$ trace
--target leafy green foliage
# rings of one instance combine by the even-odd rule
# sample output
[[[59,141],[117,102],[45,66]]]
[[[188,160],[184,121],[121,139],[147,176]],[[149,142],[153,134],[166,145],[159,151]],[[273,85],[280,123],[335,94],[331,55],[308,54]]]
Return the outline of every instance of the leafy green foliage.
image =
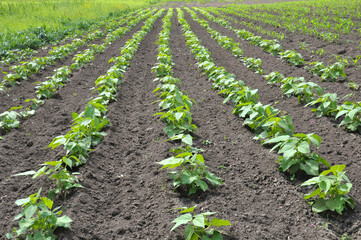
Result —
[[[292,77],[283,80],[282,88],[284,92],[284,94],[288,96],[289,97],[292,95],[297,96],[299,102],[305,102],[307,103],[314,100],[315,99],[315,95],[317,96],[321,95],[323,90],[320,86],[315,83],[311,82],[305,82],[303,78],[292,78]]]
[[[260,45],[263,49],[265,51],[269,53],[274,56],[278,56],[279,54],[283,52],[282,46],[275,40],[270,40],[266,39],[261,41]]]
[[[349,88],[355,91],[358,91],[360,89],[360,85],[353,82],[348,82]]]
[[[313,65],[315,66],[311,69],[310,70],[312,74],[313,72],[313,75],[322,75],[323,69],[327,68],[326,67],[323,63],[324,62],[313,62],[309,63],[309,65]]]
[[[346,129],[353,131],[354,131],[360,130],[361,122],[361,102],[357,102],[357,103],[349,101],[345,101],[342,105],[337,107],[336,112],[337,110],[337,116],[336,114],[335,119],[337,119],[342,116],[344,116],[344,118],[340,125],[341,126],[345,125]]]
[[[329,66],[326,66],[322,63],[324,62],[313,62],[309,64],[314,66],[310,71],[315,75],[317,75],[321,76],[322,81],[336,81],[338,78],[347,79],[347,77],[344,71],[344,64],[337,62]]]
[[[338,62],[337,62],[332,65],[326,68],[322,69],[322,73],[321,78],[323,80],[327,80],[334,81],[341,77],[345,80],[347,77],[344,71],[344,65]]]
[[[54,199],[56,195],[65,193],[65,191],[75,187],[83,187],[79,183],[76,177],[77,173],[72,173],[67,170],[67,167],[73,168],[74,162],[82,163],[75,157],[73,156],[69,158],[64,156],[61,160],[55,161],[46,162],[43,164],[44,166],[37,171],[29,171],[13,175],[14,176],[24,176],[31,175],[33,179],[37,178],[41,176],[45,176],[53,182],[56,187],[52,189],[50,189],[48,194],[48,198]]]
[[[15,62],[20,61],[25,58],[27,58],[37,53],[38,52],[34,50],[29,48],[25,48],[27,49],[19,49],[6,51],[1,58],[0,64],[10,64]]]
[[[14,228],[13,233],[9,233],[6,235],[8,239],[12,239],[15,237],[24,237],[27,239],[44,239],[55,240],[54,230],[59,227],[70,228],[71,219],[65,215],[60,217],[62,213],[58,207],[52,210],[53,206],[53,201],[45,197],[41,197],[41,187],[38,192],[24,199],[18,199],[15,204],[23,207],[22,212],[13,219],[15,220],[19,220],[19,229]]]
[[[88,156],[88,151],[93,147],[99,144],[102,138],[107,133],[99,131],[104,127],[109,124],[108,119],[104,116],[102,116],[102,112],[106,112],[107,110],[105,106],[94,102],[90,102],[83,113],[79,114],[73,113],[73,117],[74,123],[71,130],[65,135],[59,136],[53,139],[53,141],[47,146],[53,149],[63,144],[65,151],[66,149],[68,158],[74,157],[80,160],[81,163],[85,163]],[[79,166],[79,161],[74,161],[73,166]]]
[[[69,68],[68,66],[64,66],[55,70],[55,74],[52,76],[47,78],[49,79],[49,80],[42,82],[38,82],[38,86],[35,87],[36,91],[37,99],[46,98],[48,99],[52,97],[55,91],[56,91],[63,86],[68,79],[68,77],[72,72]]]
[[[186,186],[189,190],[189,195],[196,193],[199,190],[206,191],[208,188],[208,183],[207,185],[206,180],[214,186],[217,186],[223,184],[222,180],[212,173],[207,170],[204,161],[204,156],[196,152],[184,151],[174,156],[166,159],[162,161],[156,163],[162,165],[162,169],[166,168],[169,169],[179,168],[179,171],[172,171],[169,175],[173,180],[173,185],[176,189],[182,186]]]
[[[302,65],[304,64],[304,60],[301,55],[301,54],[296,52],[292,50],[287,50],[284,52],[280,53],[280,57],[283,59],[285,59],[290,63],[297,66]]]
[[[215,212],[207,212],[199,214],[195,214],[194,210],[196,206],[189,208],[184,207],[178,209],[183,209],[179,213],[183,214],[182,215],[173,220],[175,224],[171,230],[172,231],[182,225],[187,225],[185,232],[185,239],[190,240],[196,240],[200,239],[205,240],[222,240],[223,238],[220,231],[216,228],[225,226],[229,226],[232,224],[227,220],[219,219],[215,218],[209,219],[209,216],[215,214]]]
[[[245,57],[244,56],[243,62],[244,60],[244,65],[248,67],[250,69],[254,71],[259,74],[263,74],[263,70],[261,66],[262,62],[262,60],[260,58],[256,59],[249,57],[251,58]]]
[[[338,107],[337,102],[338,98],[337,94],[333,93],[328,93],[324,94],[320,97],[319,98],[308,103],[306,106],[311,106],[318,105],[318,107],[311,110],[314,112],[315,112],[317,117],[327,116],[332,115],[334,114]]]
[[[286,135],[274,137],[264,143],[267,144],[275,144],[271,150],[279,148],[278,153],[282,155],[278,161],[280,165],[279,169],[284,172],[289,171],[291,175],[294,175],[297,171],[301,170],[310,175],[319,175],[319,162],[329,167],[329,163],[317,154],[311,152],[311,145],[316,148],[320,147],[321,142],[321,138],[315,134],[303,134],[299,133],[297,134],[293,134],[293,136]]]
[[[276,72],[272,72],[269,74],[264,76],[268,81],[269,84],[281,83],[284,78],[285,78],[284,75],[277,71]]]
[[[343,210],[348,206],[353,209],[355,206],[355,201],[351,197],[347,195],[350,191],[352,187],[352,185],[346,174],[345,170],[344,172],[345,165],[334,165],[329,169],[322,172],[319,176],[312,178],[300,185],[303,186],[314,185],[318,188],[311,193],[306,194],[304,198],[307,199],[318,196],[317,200],[313,200],[312,207],[313,212],[318,213],[328,210],[335,211],[340,214],[342,214]]]
[[[15,110],[22,108],[23,107],[14,107],[0,114],[0,129],[5,129],[3,130],[9,131],[13,128],[19,127],[20,123],[20,122],[18,119],[19,115],[20,116],[18,112],[14,111]]]

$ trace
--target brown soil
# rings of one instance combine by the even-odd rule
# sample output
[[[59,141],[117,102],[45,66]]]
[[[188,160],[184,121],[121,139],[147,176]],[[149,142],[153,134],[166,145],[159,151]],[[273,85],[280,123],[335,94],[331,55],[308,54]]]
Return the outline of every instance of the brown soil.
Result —
[[[56,201],[65,208],[65,214],[74,220],[71,230],[57,229],[58,239],[150,239],[181,239],[182,229],[170,232],[173,225],[171,221],[178,216],[177,212],[168,210],[178,207],[198,205],[198,210],[218,212],[216,217],[229,220],[233,225],[225,229],[224,240],[249,239],[339,239],[344,232],[353,239],[361,239],[361,209],[358,200],[361,196],[360,164],[358,160],[361,156],[360,135],[348,133],[327,118],[318,118],[294,98],[285,98],[279,88],[267,85],[265,79],[249,70],[237,59],[217,44],[199,24],[192,20],[189,14],[185,14],[195,34],[202,40],[202,44],[210,50],[216,64],[224,67],[253,88],[257,88],[264,104],[278,101],[277,108],[287,112],[292,117],[297,132],[315,133],[321,136],[323,143],[318,152],[332,164],[346,164],[353,187],[351,194],[358,202],[354,211],[347,211],[341,216],[334,214],[314,214],[303,197],[307,190],[299,186],[301,180],[290,181],[288,176],[277,171],[277,155],[253,140],[254,134],[242,126],[242,120],[232,114],[232,106],[223,102],[222,97],[212,90],[211,84],[197,67],[194,59],[187,46],[175,12],[172,21],[172,29],[170,42],[175,64],[173,73],[183,81],[181,87],[199,106],[192,108],[194,122],[199,129],[195,136],[195,146],[205,150],[204,154],[208,168],[224,180],[225,184],[193,197],[185,197],[173,191],[167,172],[154,163],[170,156],[169,150],[177,145],[165,141],[166,137],[163,131],[164,124],[152,115],[158,112],[157,104],[150,104],[158,99],[152,92],[157,86],[151,69],[156,62],[157,47],[155,43],[162,26],[161,18],[157,20],[154,27],[142,42],[119,89],[116,102],[110,104],[108,117],[112,123],[103,142],[94,149],[87,164],[79,168],[79,178],[84,188],[72,191],[66,196]],[[113,44],[105,53],[98,55],[93,64],[74,74],[70,83],[60,90],[57,97],[46,101],[34,116],[23,122],[20,128],[13,130],[0,141],[0,239],[15,225],[10,223],[20,210],[14,203],[16,199],[23,198],[36,191],[41,186],[46,190],[51,184],[44,179],[34,181],[27,177],[10,177],[13,174],[38,168],[42,162],[56,159],[63,152],[44,149],[54,137],[65,133],[71,128],[71,112],[81,112],[90,97],[96,78],[107,71],[111,65],[106,64],[111,57],[119,55],[119,50],[141,25]],[[266,70],[274,69],[287,74],[302,76],[305,72],[280,61],[245,42],[240,41],[245,52],[261,58]],[[19,98],[30,93],[32,88],[22,84],[14,96]],[[234,35],[220,26],[212,24],[215,29],[235,39]],[[339,85],[326,85],[331,92],[342,91]],[[204,144],[205,140],[211,141],[209,145]],[[309,81],[318,81],[310,76]]]

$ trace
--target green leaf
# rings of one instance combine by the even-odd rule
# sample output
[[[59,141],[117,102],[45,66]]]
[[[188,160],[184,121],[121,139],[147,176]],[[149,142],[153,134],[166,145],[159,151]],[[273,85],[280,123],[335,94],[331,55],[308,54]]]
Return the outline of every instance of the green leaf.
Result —
[[[47,206],[48,209],[51,210],[53,205],[53,201],[45,197],[43,197],[41,198],[42,202],[46,205],[44,206]]]
[[[331,198],[326,201],[326,206],[332,211],[334,211],[338,209],[343,209],[343,201],[340,201],[340,199],[336,197],[337,198],[333,199]]]
[[[32,216],[33,218],[33,216],[37,209],[38,209],[36,205],[31,205],[24,210],[24,214],[26,219],[30,219]]]
[[[71,220],[68,216],[63,216],[58,218],[57,217],[56,225],[62,227],[66,228],[70,228],[70,223],[72,222],[72,218]]]
[[[199,154],[196,154],[196,158],[199,162],[204,163],[204,159],[203,155]]]
[[[158,164],[162,165],[164,166],[160,169],[167,168],[175,168],[181,165],[183,161],[183,159],[181,158],[171,157],[166,159],[159,162],[155,162]]]
[[[32,178],[34,179],[41,175],[45,173],[45,171],[47,168],[47,166],[44,166],[36,172],[33,176]]]
[[[283,157],[286,159],[290,159],[298,152],[294,149],[289,149],[291,150],[288,150],[283,153]]]
[[[297,148],[299,152],[304,153],[302,154],[306,154],[310,153],[310,149],[309,144],[307,141],[302,141]]]
[[[306,198],[306,200],[314,196],[316,196],[320,194],[321,193],[321,189],[319,188],[317,189],[311,193],[310,194],[306,194],[304,197],[305,200]]]
[[[190,146],[192,146],[192,142],[193,144],[192,140],[192,136],[188,134],[186,135],[182,138],[182,142]]]
[[[177,121],[179,121],[179,119],[183,116],[183,112],[177,112],[174,114]]]
[[[62,162],[63,161],[50,161],[48,162],[44,162],[44,164],[51,166],[56,166]]]
[[[193,222],[194,226],[201,227],[201,228],[205,228],[205,220],[204,215],[200,214],[198,215],[196,215],[193,220]]]
[[[214,218],[213,218],[210,223],[211,223],[212,226],[228,226],[232,224],[227,220]]]
[[[324,191],[326,193],[328,192],[333,182],[331,179],[327,179],[325,178],[324,180],[319,183],[319,185],[320,189]]]
[[[183,224],[187,224],[189,222],[193,220],[191,219],[193,219],[191,214],[187,213],[188,214],[184,214],[173,220],[172,222],[176,223],[175,224],[171,230],[172,231],[178,227]]]
[[[6,238],[9,239],[13,239],[14,238],[13,234],[9,232],[9,233],[6,234]]]
[[[185,174],[182,174],[181,178],[182,184],[190,184],[196,181],[197,181],[198,177],[199,176],[193,176],[188,173],[183,173]]]
[[[194,207],[187,208],[179,212],[180,213],[184,213],[193,212],[194,210],[197,206],[192,206]]]
[[[283,135],[285,136],[280,136],[273,138],[272,138],[264,143],[267,143],[265,144],[274,143],[283,142],[287,141],[290,137],[291,136]]]
[[[40,230],[36,232],[33,237],[32,240],[47,240],[47,237],[43,234],[41,230]]]
[[[18,206],[22,206],[22,205],[30,202],[31,200],[29,196],[28,198],[20,199],[16,200],[15,204]]]
[[[318,199],[317,199],[315,203],[312,206],[312,211],[316,213],[318,213],[322,212],[329,209],[328,208],[326,205],[326,201],[322,198]]]
[[[318,147],[319,147],[322,141],[321,137],[315,134],[312,134],[312,135],[308,137],[308,138],[313,145],[313,146]]]
[[[205,172],[206,178],[213,186],[215,186],[223,184],[222,180],[214,174],[209,172],[209,171],[206,170]]]
[[[346,183],[342,185],[339,187],[339,190],[347,193],[351,190],[352,186],[352,184],[350,183]]]
[[[197,179],[198,180],[195,180],[196,185],[200,187],[203,191],[205,191],[209,188],[208,187],[207,183],[201,180]]]
[[[307,174],[315,176],[319,175],[319,166],[317,161],[313,160],[307,160],[303,163],[300,163],[300,169],[301,169],[307,173]]]
[[[338,172],[341,172],[345,169],[346,165],[335,165],[330,168],[330,170],[334,173],[332,174],[337,175]]]
[[[198,240],[198,236],[195,234],[193,226],[190,223],[185,230],[186,239],[184,240]]]
[[[22,173],[11,175],[14,176],[21,176],[34,175],[36,172],[33,170],[29,170],[31,171],[27,171]]]
[[[91,104],[87,105],[87,106],[84,114],[85,118],[94,118],[95,114],[95,109],[93,105]]]

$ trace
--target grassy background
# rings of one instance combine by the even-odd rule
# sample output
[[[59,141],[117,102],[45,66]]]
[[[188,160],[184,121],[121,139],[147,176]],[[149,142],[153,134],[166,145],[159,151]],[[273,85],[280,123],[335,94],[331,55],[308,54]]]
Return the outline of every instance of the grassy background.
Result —
[[[0,0],[0,32],[5,33],[12,33],[17,32],[20,30],[41,26],[56,27],[62,24],[62,22],[70,22],[75,21],[78,19],[97,19],[107,15],[112,12],[119,11],[123,11],[127,9],[135,9],[148,7],[156,3],[161,2],[161,0]]]

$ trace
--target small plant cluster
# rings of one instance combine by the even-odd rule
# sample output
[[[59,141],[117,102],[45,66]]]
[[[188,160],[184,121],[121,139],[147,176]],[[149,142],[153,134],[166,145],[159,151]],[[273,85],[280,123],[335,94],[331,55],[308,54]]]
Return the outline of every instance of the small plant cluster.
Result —
[[[310,70],[314,75],[318,75],[321,76],[321,81],[330,81],[334,82],[338,79],[341,78],[346,81],[347,77],[344,71],[345,66],[342,62],[337,62],[331,65],[327,66],[324,65],[323,62],[313,62],[308,64],[313,66]]]
[[[36,95],[39,100],[43,98],[47,99],[52,98],[53,94],[59,89],[69,80],[68,76],[72,73],[68,66],[64,66],[55,70],[55,74],[53,76],[49,77],[47,81],[41,82],[37,82],[38,86],[35,87],[36,91]]]
[[[182,144],[178,147],[170,150],[176,155],[156,163],[162,165],[162,169],[166,168],[172,170],[169,175],[173,180],[173,185],[175,189],[181,188],[185,187],[189,195],[194,194],[200,190],[205,192],[208,188],[207,182],[215,186],[223,184],[222,180],[208,170],[205,164],[204,158],[199,149],[194,148],[191,134],[198,129],[192,122],[191,109],[193,100],[189,98],[186,94],[180,91],[178,87],[181,83],[179,79],[173,77],[172,66],[174,65],[170,48],[169,42],[171,27],[171,19],[173,15],[173,10],[171,7],[163,21],[163,28],[159,35],[158,46],[158,53],[157,58],[159,62],[151,70],[156,73],[156,79],[153,81],[159,81],[159,84],[155,90],[159,98],[159,108],[161,112],[154,114],[165,122],[166,126],[164,130],[169,138],[169,141],[180,140]],[[229,221],[213,219],[211,223],[207,220],[207,216],[215,213],[205,213],[194,215],[194,207],[190,208],[182,208],[184,214],[174,220],[175,226],[170,230],[172,231],[181,225],[186,224],[185,235],[187,239],[222,239],[222,234],[217,230],[213,228],[216,226],[223,226],[230,225]],[[194,219],[191,214],[193,212]]]
[[[89,153],[94,147],[100,143],[102,138],[107,134],[101,130],[110,123],[106,116],[108,110],[107,107],[110,101],[115,99],[115,95],[124,73],[130,64],[129,62],[133,57],[140,43],[148,32],[152,29],[154,23],[163,13],[165,9],[161,9],[147,20],[142,28],[130,38],[120,52],[122,56],[113,61],[116,64],[108,70],[107,74],[99,77],[96,82],[96,87],[95,91],[100,95],[90,100],[83,112],[79,114],[75,113],[72,114],[74,122],[70,131],[65,135],[55,137],[48,147],[54,149],[62,145],[66,151],[66,155],[59,160],[55,161],[45,162],[41,168],[37,171],[29,171],[15,175],[18,176],[31,175],[35,178],[42,176],[46,176],[54,183],[55,187],[48,192],[48,197],[40,197],[41,190],[25,199],[17,200],[16,204],[23,207],[22,213],[14,218],[19,221],[19,229],[14,228],[13,232],[7,234],[7,238],[24,237],[31,239],[55,239],[53,232],[58,227],[64,227],[69,228],[71,220],[68,216],[56,217],[61,215],[60,207],[52,210],[52,200],[59,194],[65,193],[65,191],[75,187],[81,187],[75,174],[68,169],[85,164]]]
[[[4,55],[1,59],[0,64],[9,64],[20,61],[23,59],[28,58],[37,53],[38,52],[34,50],[29,48],[25,48],[27,49],[17,50],[12,50],[6,51]]]
[[[211,34],[212,38],[215,38],[219,44],[221,46],[231,52],[235,57],[240,58],[243,62],[245,66],[254,71],[257,73],[261,74],[263,73],[263,69],[261,67],[262,63],[262,59],[256,59],[249,57],[243,57],[243,49],[240,48],[239,43],[235,43],[233,39],[228,37],[228,36],[221,35],[218,31],[213,30],[209,25],[209,23],[204,19],[200,19],[195,12],[186,7],[184,8],[189,12],[193,19],[197,21],[197,22],[207,30],[207,32]],[[229,26],[229,23],[225,21],[220,19],[219,22],[223,26]]]
[[[210,219],[209,216],[214,215],[216,212],[208,212],[197,214],[194,211],[197,206],[189,208],[179,208],[182,215],[173,220],[175,224],[171,231],[172,231],[182,225],[187,225],[185,231],[185,235],[186,239],[192,239],[196,240],[200,239],[205,240],[222,240],[223,238],[220,231],[217,228],[225,226],[229,226],[232,224],[227,220],[220,219],[214,218]]]
[[[13,239],[15,235],[19,236],[23,236],[27,239],[42,239],[55,240],[54,230],[59,227],[70,228],[70,223],[73,221],[67,216],[61,216],[62,212],[59,207],[53,208],[53,201],[46,197],[41,197],[41,193],[42,189],[40,188],[38,192],[24,199],[20,199],[16,201],[16,205],[23,207],[22,212],[16,216],[14,220],[20,219],[19,224],[20,228],[18,229],[14,228],[13,233],[7,233],[6,236],[7,239]]]
[[[58,47],[54,47],[50,52],[49,50],[49,55],[53,56],[54,58],[59,60],[63,59],[70,54],[74,52],[81,46],[82,46],[87,43],[100,38],[104,36],[104,33],[100,30],[98,29],[93,32],[87,35],[82,39],[77,38],[72,41],[72,43],[66,44],[62,46]]]
[[[16,128],[20,126],[20,123],[19,118],[26,119],[30,116],[36,113],[35,112],[35,111],[38,106],[39,105],[43,103],[43,101],[38,101],[34,99],[29,99],[25,101],[34,101],[32,102],[34,103],[25,110],[19,112],[15,110],[23,109],[23,106],[14,107],[9,109],[9,110],[4,112],[0,114],[0,130],[4,130],[5,132],[9,132],[12,128]]]
[[[254,72],[259,74],[263,74],[263,70],[261,66],[262,64],[262,60],[259,58],[257,59],[249,57],[244,57],[243,62],[245,66],[246,66],[250,69],[254,71]]]
[[[259,97],[256,90],[252,90],[245,86],[244,81],[237,81],[234,75],[226,71],[223,67],[219,67],[215,65],[211,57],[209,50],[202,46],[196,35],[192,32],[181,11],[179,9],[178,20],[182,26],[187,43],[198,62],[198,65],[213,83],[213,89],[219,89],[221,94],[226,98],[225,101],[232,101],[235,107],[233,112],[244,119],[244,124],[249,126],[256,134],[256,139],[262,139],[263,144],[269,144],[273,145],[272,151],[277,149],[280,156],[278,162],[280,164],[279,169],[284,172],[288,171],[292,176],[300,171],[312,176],[319,176],[320,164],[331,169],[329,163],[315,152],[312,152],[312,148],[318,148],[322,141],[320,137],[315,134],[294,133],[294,128],[292,124],[292,119],[288,116],[279,115],[279,111],[271,106],[262,104],[258,101]],[[328,192],[324,195],[320,195],[319,198],[332,201],[336,201],[345,208],[347,203],[352,209],[354,204],[348,204],[352,201],[344,201],[339,198],[340,194],[347,194],[351,188],[347,188],[348,191],[340,191],[335,194]],[[323,208],[323,211],[328,210],[334,211],[336,209],[326,204],[327,208]],[[340,173],[344,170],[340,168]]]
[[[289,97],[293,95],[297,97],[299,102],[304,103],[308,103],[315,100],[315,99],[322,94],[323,90],[320,86],[315,83],[311,82],[306,82],[303,77],[298,78],[292,77],[285,78],[284,75],[278,72],[272,72],[269,74],[264,76],[268,81],[269,84],[280,84],[280,87],[283,91],[285,95]]]
[[[54,65],[55,63],[55,58],[52,56],[48,56],[44,57],[35,57],[30,61],[25,62],[21,62],[20,61],[21,65],[15,65],[10,67],[10,71],[12,71],[15,73],[10,73],[4,72],[5,75],[3,80],[1,83],[1,85],[5,86],[6,84],[12,87],[16,85],[19,81],[27,79],[27,78],[33,74],[37,73],[39,70],[43,69],[48,65]]]

